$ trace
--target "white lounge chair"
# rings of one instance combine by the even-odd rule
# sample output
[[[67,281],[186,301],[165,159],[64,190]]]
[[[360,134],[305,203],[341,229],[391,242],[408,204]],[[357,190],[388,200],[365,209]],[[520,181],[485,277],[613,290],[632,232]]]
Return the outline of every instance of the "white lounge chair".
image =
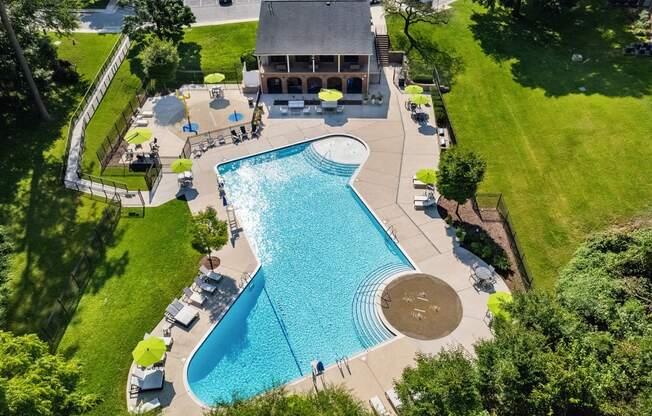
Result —
[[[161,369],[143,370],[137,369],[132,373],[131,380],[131,388],[138,391],[146,391],[162,389],[165,378],[165,371]]]
[[[144,118],[152,118],[154,115],[153,111],[149,110],[144,110],[140,112],[140,115]]]
[[[414,203],[415,210],[416,209],[418,209],[432,206],[436,204],[436,199],[433,198],[419,199],[423,197],[419,196],[415,196]]]
[[[161,405],[160,401],[158,397],[154,397],[148,401],[145,401],[138,404],[134,409],[134,413],[139,414],[146,413],[159,408]]]
[[[141,118],[137,118],[134,122],[133,124],[138,127],[146,127],[148,124],[148,120]]]
[[[370,404],[375,413],[380,416],[390,416],[390,414],[387,410],[378,396],[373,396],[369,401]]]
[[[194,304],[201,307],[206,300],[206,297],[200,293],[194,291],[190,288],[187,287],[183,289],[184,299],[184,300],[190,304]]]
[[[402,405],[402,403],[396,391],[392,387],[392,389],[385,391],[385,395],[392,407],[398,412]]]
[[[201,276],[199,276],[195,278],[194,283],[196,287],[205,292],[207,292],[213,294],[217,288],[216,286],[209,283],[203,280]]]
[[[203,265],[199,267],[200,272],[205,279],[213,281],[213,282],[218,283],[222,280],[223,276],[215,271],[210,269]]]
[[[413,180],[413,186],[416,188],[423,188],[427,186],[427,184],[421,181],[416,178],[416,175],[414,175]]]
[[[158,338],[162,338],[163,339],[165,344],[168,349],[172,346],[173,342],[173,338],[170,336],[161,336]],[[146,332],[143,338],[144,340],[147,339],[152,336],[156,336]]]
[[[199,313],[193,308],[189,306],[185,305],[176,298],[166,309],[166,317],[186,327],[188,327],[195,319],[199,317]]]

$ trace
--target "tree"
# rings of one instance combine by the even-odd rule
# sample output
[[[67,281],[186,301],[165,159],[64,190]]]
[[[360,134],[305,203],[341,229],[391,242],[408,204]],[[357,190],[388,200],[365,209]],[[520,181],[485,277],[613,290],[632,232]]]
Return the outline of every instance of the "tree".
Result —
[[[316,416],[374,416],[371,412],[367,410],[362,403],[341,387],[333,387],[329,386],[319,391],[306,394],[290,394],[282,389],[275,389],[258,396],[243,400],[236,400],[232,403],[218,405],[207,414],[207,416],[248,416],[271,415]]]
[[[133,5],[135,14],[124,17],[122,32],[137,40],[141,40],[148,35],[153,35],[159,39],[170,41],[176,44],[182,40],[184,33],[184,27],[188,27],[197,20],[189,7],[184,5],[183,0],[119,0],[119,5]]]
[[[208,207],[205,211],[201,211],[192,218],[192,226],[193,238],[192,243],[199,251],[207,253],[210,260],[210,255],[213,250],[219,250],[228,240],[228,232],[226,222],[218,219],[216,210],[212,207]]]
[[[443,350],[436,356],[418,353],[415,360],[417,366],[406,368],[395,385],[403,406],[400,414],[406,416],[437,415],[479,415],[483,413],[480,395],[477,387],[478,375],[475,365],[461,346],[450,350]]]
[[[459,204],[463,204],[470,198],[476,194],[479,183],[483,180],[486,167],[486,162],[475,153],[458,147],[455,147],[450,150],[444,152],[440,159],[437,177],[437,188],[440,194],[447,199],[457,201],[456,214],[459,219]]]
[[[408,52],[414,48],[418,49],[416,39],[411,35],[409,30],[412,25],[417,23],[444,24],[448,22],[449,16],[449,12],[441,8],[434,8],[431,3],[424,3],[419,0],[385,0],[384,3],[385,12],[390,15],[394,15],[400,17],[403,21],[403,32],[411,44]]]
[[[42,95],[46,95],[52,84],[54,70],[57,66],[56,53],[46,32],[51,31],[64,35],[68,34],[79,25],[74,12],[77,5],[76,0],[3,0],[0,4],[0,15],[5,30],[0,30],[0,100],[6,110],[14,106],[16,111],[25,109],[27,101],[26,91],[30,91],[35,103],[46,120],[47,111],[41,99]],[[3,110],[3,116],[9,117]]]
[[[144,48],[141,57],[144,73],[150,79],[154,80],[164,86],[169,81],[174,79],[180,60],[176,47],[171,42],[155,39]]]
[[[49,354],[48,345],[33,334],[14,337],[13,333],[0,331],[0,414],[10,416],[42,416],[46,415],[59,416],[78,414],[89,410],[98,401],[96,396],[82,393],[78,388],[81,381],[81,368],[76,361],[66,361],[62,356]]]

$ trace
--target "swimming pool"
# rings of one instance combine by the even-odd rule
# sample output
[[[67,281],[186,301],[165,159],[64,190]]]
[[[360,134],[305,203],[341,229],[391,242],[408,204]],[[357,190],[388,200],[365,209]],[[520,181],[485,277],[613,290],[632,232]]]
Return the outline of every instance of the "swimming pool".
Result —
[[[393,336],[374,315],[373,298],[377,285],[389,275],[413,269],[411,263],[383,229],[349,185],[350,178],[357,166],[331,162],[318,155],[311,143],[304,143],[220,165],[217,169],[224,180],[227,197],[237,209],[238,218],[260,262],[260,268],[247,288],[195,352],[187,367],[187,383],[194,396],[206,404],[232,400],[233,396],[249,397],[277,384],[282,384],[310,373],[312,360],[319,360],[328,366],[339,358],[353,355]]]

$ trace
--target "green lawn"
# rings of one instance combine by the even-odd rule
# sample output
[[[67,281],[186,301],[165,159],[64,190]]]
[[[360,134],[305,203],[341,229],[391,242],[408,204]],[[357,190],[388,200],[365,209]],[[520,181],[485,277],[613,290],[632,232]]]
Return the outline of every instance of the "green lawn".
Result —
[[[557,26],[536,26],[527,22],[511,23],[508,16],[486,14],[480,6],[465,0],[455,3],[453,17],[448,25],[436,28],[420,24],[414,32],[428,50],[438,49],[443,52],[435,57],[452,81],[452,91],[445,96],[461,146],[478,150],[488,161],[488,174],[480,190],[486,192],[503,192],[537,286],[551,287],[558,272],[583,238],[612,224],[626,221],[648,210],[652,199],[652,147],[648,144],[652,133],[652,60],[623,57],[620,47],[634,38],[625,29],[627,22],[622,10],[599,2],[557,18]],[[393,45],[405,45],[397,21],[392,21],[391,30]],[[570,58],[573,53],[581,53],[588,62],[574,64]]]
[[[74,63],[81,76],[81,82],[71,86],[57,86],[46,103],[53,119],[50,123],[40,122],[35,114],[24,114],[19,122],[2,128],[7,135],[5,145],[0,153],[0,169],[3,173],[0,177],[0,223],[9,227],[16,242],[16,252],[12,262],[9,287],[11,292],[8,311],[8,328],[19,333],[36,331],[52,308],[57,297],[68,282],[68,275],[77,259],[77,252],[89,238],[103,206],[72,191],[65,190],[60,182],[61,165],[69,117],[81,98],[88,83],[99,69],[105,57],[117,39],[115,35],[75,34],[70,38],[63,38],[57,48],[60,57]]]
[[[148,209],[144,218],[123,218],[115,233],[115,241],[107,251],[105,263],[98,268],[59,347],[59,351],[81,360],[87,382],[85,389],[101,396],[104,400],[91,414],[110,415],[126,414],[125,390],[129,367],[132,361],[131,351],[146,332],[150,331],[163,316],[165,308],[173,298],[180,296],[182,288],[190,283],[196,272],[200,254],[191,248],[191,237],[189,232],[190,212],[185,201],[176,200],[157,208]]]

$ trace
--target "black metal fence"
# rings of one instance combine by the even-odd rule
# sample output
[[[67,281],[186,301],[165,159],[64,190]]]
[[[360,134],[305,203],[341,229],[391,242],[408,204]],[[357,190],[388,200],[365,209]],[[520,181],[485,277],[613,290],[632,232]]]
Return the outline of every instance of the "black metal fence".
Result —
[[[158,185],[162,176],[163,167],[161,161],[159,157],[154,157],[153,162],[149,167],[145,173],[144,177],[147,187],[150,192],[154,191]]]
[[[121,215],[122,210],[119,196],[115,193],[108,203],[91,237],[81,253],[76,257],[80,258],[70,273],[65,287],[57,298],[52,310],[45,321],[39,328],[39,335],[48,342],[52,350],[56,349],[89,281],[102,258],[107,244],[110,242]]]
[[[233,137],[230,131],[235,129],[236,133],[240,133],[240,127],[252,126],[252,121],[231,125],[227,127],[219,129],[197,133],[196,135],[188,136],[181,153],[178,157],[183,158],[190,158],[195,150],[200,149],[205,146],[210,147],[219,146],[233,143]],[[248,132],[252,132],[249,128]]]
[[[500,221],[504,224],[507,234],[510,246],[515,256],[519,272],[523,278],[524,283],[528,289],[531,285],[531,274],[526,259],[525,254],[521,247],[514,227],[511,220],[511,217],[502,193],[478,193],[472,201],[475,208],[483,221]]]
[[[450,117],[449,116],[442,91],[442,86],[438,70],[437,70],[436,65],[433,69],[433,80],[436,88],[431,88],[431,93],[434,113],[437,125],[448,130],[451,144],[457,144],[456,134]]]
[[[142,87],[131,100],[127,104],[116,119],[112,128],[100,145],[96,152],[97,157],[100,163],[100,169],[102,175],[111,162],[111,161],[120,156],[119,151],[123,142],[123,137],[132,124],[132,120],[134,116],[147,99],[147,95]]]

